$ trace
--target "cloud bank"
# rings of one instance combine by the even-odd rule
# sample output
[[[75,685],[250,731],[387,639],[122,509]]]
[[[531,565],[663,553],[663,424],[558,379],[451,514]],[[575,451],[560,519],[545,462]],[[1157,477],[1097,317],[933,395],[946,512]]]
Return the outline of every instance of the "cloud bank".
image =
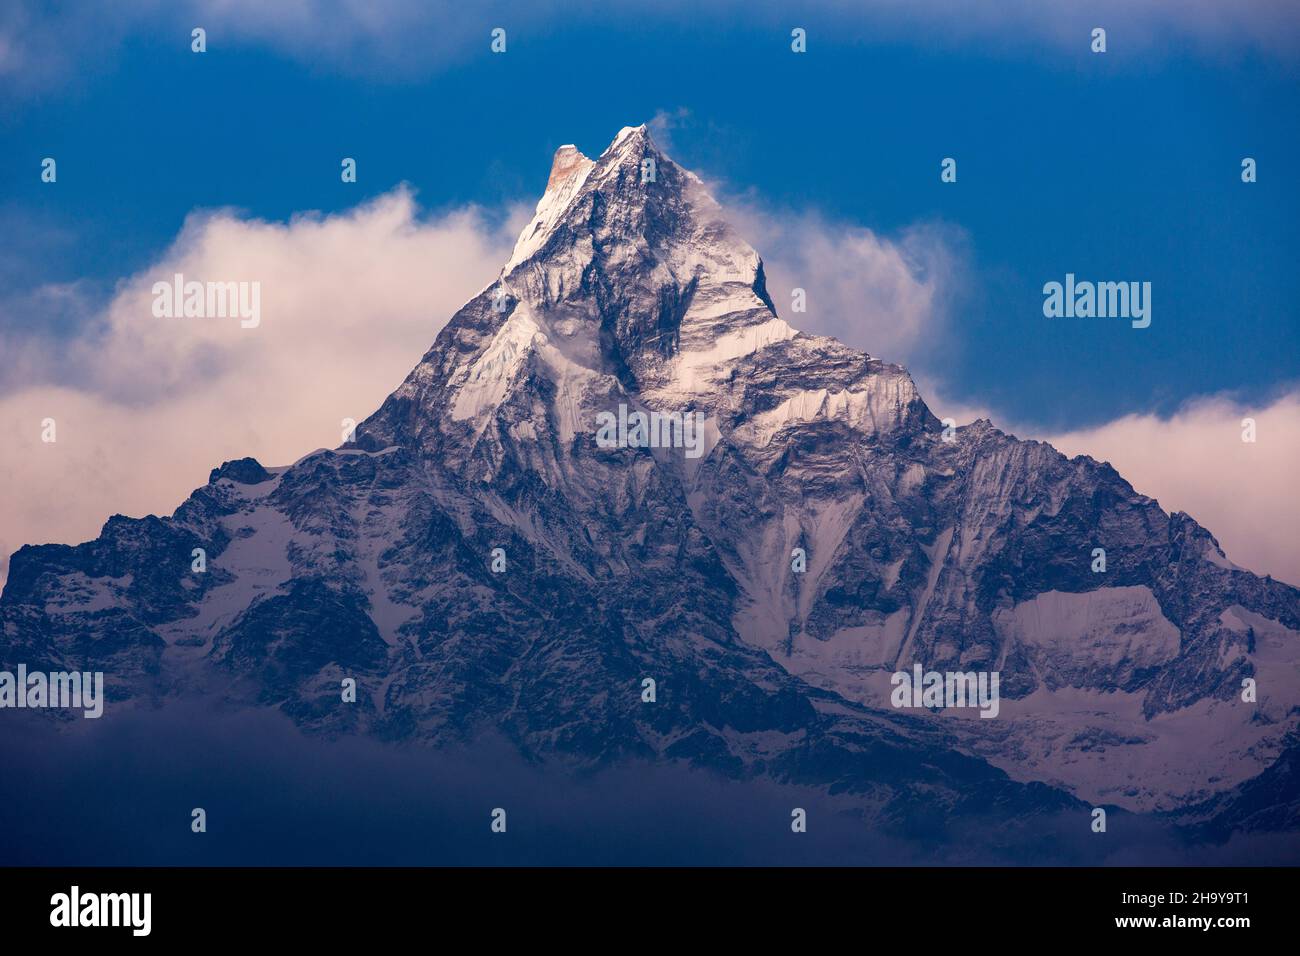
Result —
[[[230,211],[192,215],[173,244],[152,267],[120,282],[107,307],[72,341],[10,334],[0,344],[7,361],[0,387],[0,488],[0,577],[11,553],[24,543],[77,542],[94,537],[110,514],[169,513],[224,460],[251,455],[268,464],[286,464],[317,448],[339,445],[342,418],[363,419],[401,382],[454,311],[493,279],[512,248],[514,221],[496,226],[475,209],[460,209],[425,221],[409,191],[399,189],[339,216],[302,215],[285,224],[242,218]],[[180,272],[189,280],[260,282],[261,324],[242,329],[238,318],[156,318],[151,286]],[[23,298],[29,304],[77,299],[77,291],[57,286]],[[54,443],[43,442],[44,420],[54,419]]]
[[[211,45],[269,49],[316,69],[397,81],[426,78],[485,54],[493,26],[504,26],[515,43],[535,42],[561,28],[686,26],[698,30],[743,24],[785,36],[796,23],[809,30],[810,51],[819,43],[919,42],[928,48],[978,48],[988,52],[1038,50],[1054,56],[1085,55],[1091,28],[1106,27],[1114,52],[1218,57],[1262,54],[1290,61],[1300,52],[1300,8],[1291,0],[1252,0],[1230,4],[1215,0],[1094,0],[1086,5],[1057,0],[1001,0],[997,3],[954,5],[943,0],[811,0],[792,15],[787,5],[746,0],[720,0],[710,5],[671,0],[649,5],[623,0],[560,2],[556,0],[483,0],[468,17],[463,4],[447,0],[297,0],[291,3],[266,3],[259,0],[176,0],[132,0],[97,9],[91,4],[51,5],[29,0],[12,0],[0,8],[0,94],[37,95],[86,73],[111,68],[121,46],[137,38],[162,39],[187,49],[192,27],[205,27]]]
[[[1129,415],[1095,428],[1048,436],[1044,438],[1068,456],[1083,454],[1109,462],[1140,492],[1157,499],[1165,511],[1184,511],[1213,533],[1231,561],[1247,569],[1300,586],[1300,554],[1295,489],[1300,460],[1300,391],[1292,391],[1263,406],[1244,405],[1222,396],[1204,398],[1188,404],[1167,420],[1151,415]],[[1255,442],[1242,441],[1244,418],[1255,420]]]

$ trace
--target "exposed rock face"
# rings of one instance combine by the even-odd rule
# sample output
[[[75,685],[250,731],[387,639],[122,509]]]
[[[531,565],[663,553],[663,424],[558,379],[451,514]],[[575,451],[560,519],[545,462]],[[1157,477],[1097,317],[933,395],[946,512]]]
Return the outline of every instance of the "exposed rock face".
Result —
[[[498,729],[531,757],[593,766],[625,756],[688,760],[733,775],[763,774],[832,788],[873,818],[904,820],[956,812],[1032,813],[1100,801],[1141,809],[1234,806],[1234,788],[1254,779],[1294,781],[1289,765],[1270,771],[1300,719],[1300,591],[1231,566],[1210,535],[1185,514],[1167,515],[1107,465],[1003,434],[986,422],[949,430],[926,407],[905,369],[787,325],[768,298],[760,257],[734,234],[698,179],[663,155],[642,127],[625,129],[595,162],[568,145],[558,150],[545,194],[499,279],[455,314],[418,365],[347,445],[269,470],[250,459],[226,463],[170,518],[110,519],[99,539],[82,545],[25,547],[15,555],[0,607],[0,665],[105,670],[111,701],[146,701],[221,682],[236,697],[282,708],[313,729],[445,742]],[[997,719],[891,708],[890,675],[920,662],[929,671],[999,671],[1003,702]],[[676,447],[598,447],[596,417],[619,408],[701,416],[705,446],[697,458]],[[1249,821],[1286,821],[1293,785],[1252,788]],[[358,703],[339,704],[341,679],[358,680]],[[194,547],[206,549],[207,572],[190,572]],[[1258,681],[1258,701],[1242,701],[1242,679]],[[656,702],[642,702],[643,679],[656,681]],[[1106,571],[1093,571],[1093,549],[1106,549]]]

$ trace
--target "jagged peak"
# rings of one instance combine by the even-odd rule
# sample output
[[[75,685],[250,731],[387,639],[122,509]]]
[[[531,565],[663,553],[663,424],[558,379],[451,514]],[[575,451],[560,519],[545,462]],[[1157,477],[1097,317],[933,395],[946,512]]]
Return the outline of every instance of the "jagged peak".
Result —
[[[224,478],[240,484],[255,484],[269,480],[273,477],[254,457],[245,457],[240,459],[223,462],[220,467],[212,470],[209,477],[209,485]]]
[[[670,172],[668,179],[677,181],[682,187],[687,184],[702,185],[698,177],[671,159],[654,140],[647,125],[642,123],[640,126],[622,128],[607,148],[601,153],[596,162],[597,169],[593,172],[593,182],[604,182],[617,177],[625,167],[632,167],[634,175],[639,175],[641,164],[647,158],[653,159],[657,167],[656,173]]]
[[[546,189],[538,203],[533,217],[520,233],[511,257],[502,270],[503,275],[536,253],[542,246],[578,194],[596,164],[570,143],[559,147],[554,155]]]
[[[581,195],[588,191],[605,189],[615,182],[625,181],[625,166],[635,166],[639,171],[641,162],[649,156],[656,162],[656,176],[671,172],[668,178],[680,183],[700,184],[697,177],[678,166],[660,150],[651,137],[647,124],[622,128],[596,160],[589,159],[573,143],[560,146],[554,155],[546,189],[537,205],[534,216],[521,232],[513,254],[503,270],[504,276],[540,250]],[[617,193],[638,202],[643,196],[635,198],[621,192]]]
[[[647,123],[634,127],[630,126],[621,128],[607,149],[601,154],[602,158],[613,151],[622,151],[630,148],[649,147],[657,149],[650,134]]]
[[[559,147],[554,155],[546,192],[551,192],[575,174],[582,172],[584,166],[588,169],[595,164],[572,144],[566,144]]]
[[[494,381],[489,391],[494,397],[506,384],[495,379],[531,349],[535,333],[558,342],[574,342],[571,324],[557,334],[547,302],[560,290],[578,290],[593,264],[614,311],[605,316],[601,350],[627,385],[713,392],[712,367],[796,336],[797,331],[779,318],[765,290],[761,258],[734,230],[700,179],[662,153],[645,124],[624,127],[594,162],[569,143],[556,149],[546,191],[497,280],[506,300],[516,304],[471,362],[458,363],[461,383]],[[457,406],[461,413],[486,409],[497,402],[466,399]],[[503,364],[486,361],[501,349],[513,359]],[[567,323],[574,315],[570,304],[554,316]],[[575,350],[584,366],[593,347]]]

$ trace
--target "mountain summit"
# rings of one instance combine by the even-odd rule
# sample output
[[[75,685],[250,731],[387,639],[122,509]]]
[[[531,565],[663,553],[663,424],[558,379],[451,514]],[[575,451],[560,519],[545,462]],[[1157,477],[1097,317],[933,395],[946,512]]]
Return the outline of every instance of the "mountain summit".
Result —
[[[699,179],[664,155],[643,126],[625,128],[595,161],[568,145],[557,150],[543,197],[499,276],[450,320],[412,372],[344,446],[274,469],[248,459],[226,463],[169,518],[111,518],[95,542],[25,547],[15,555],[0,606],[0,664],[106,672],[111,709],[215,686],[233,698],[282,709],[306,728],[441,743],[498,731],[530,758],[589,767],[629,758],[688,761],[733,777],[766,776],[830,789],[873,819],[906,823],[965,811],[1031,814],[1103,803],[1224,820],[1258,797],[1255,779],[1294,764],[1300,591],[1232,566],[1209,533],[1184,514],[1167,515],[1107,465],[1005,435],[986,422],[948,428],[928,410],[905,369],[786,324],[766,291],[762,260],[734,231]],[[897,709],[890,700],[894,674],[923,671],[999,674],[1001,701],[995,720],[950,709]],[[1284,820],[1296,802],[1296,783],[1287,776],[1261,817]],[[701,426],[698,456],[673,443],[688,415]],[[618,442],[596,440],[601,417],[619,418]],[[356,703],[339,703],[344,679],[358,682]],[[206,571],[192,571],[192,549],[205,549]]]

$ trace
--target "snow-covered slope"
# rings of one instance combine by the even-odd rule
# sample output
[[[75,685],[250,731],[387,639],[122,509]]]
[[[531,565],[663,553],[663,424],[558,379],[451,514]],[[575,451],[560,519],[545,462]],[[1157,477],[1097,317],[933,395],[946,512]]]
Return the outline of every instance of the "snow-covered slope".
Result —
[[[702,185],[638,128],[625,128],[595,161],[566,145],[557,152],[545,193],[499,278],[452,317],[424,358],[346,446],[269,471],[250,459],[224,464],[171,518],[111,519],[98,540],[76,547],[27,547],[14,556],[0,608],[0,662],[103,668],[119,706],[218,684],[235,697],[282,708],[310,728],[440,742],[498,730],[535,758],[597,764],[627,756],[687,760],[733,775],[765,774],[856,794],[863,812],[883,818],[994,803],[1018,814],[1073,806],[1074,797],[1149,810],[1209,805],[1269,770],[1297,728],[1300,592],[1233,567],[1204,528],[1138,494],[1109,466],[1005,435],[984,421],[950,432],[930,413],[905,369],[786,324],[767,295],[762,264]],[[995,720],[890,707],[890,675],[918,663],[927,669],[1000,672],[1002,707]],[[602,447],[596,440],[598,416],[619,411],[699,416],[705,440],[697,458],[676,447]],[[363,690],[357,704],[340,704],[339,682],[352,676]],[[191,548],[207,549],[208,571],[190,572]],[[1091,570],[1095,547],[1106,548],[1107,570]],[[1258,700],[1241,699],[1245,678],[1258,682]],[[657,701],[642,701],[644,679],[656,680]]]

